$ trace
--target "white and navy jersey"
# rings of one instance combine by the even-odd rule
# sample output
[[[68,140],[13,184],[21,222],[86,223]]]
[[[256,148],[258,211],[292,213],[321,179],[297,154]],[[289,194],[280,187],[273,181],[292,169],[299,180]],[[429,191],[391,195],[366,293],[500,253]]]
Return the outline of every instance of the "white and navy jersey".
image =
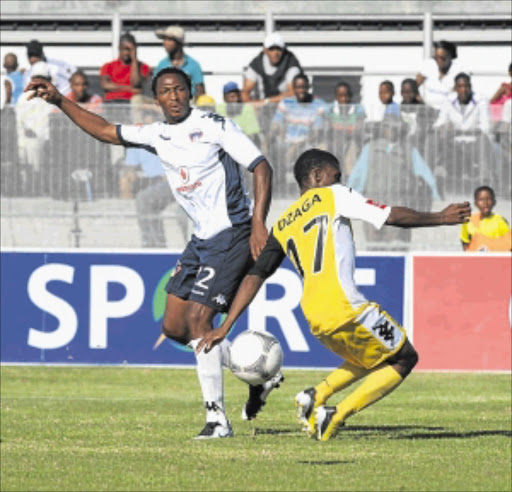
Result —
[[[117,125],[117,135],[122,144],[127,147],[140,147],[158,155],[162,162],[169,184],[176,199],[194,223],[194,235],[201,239],[207,239],[225,229],[237,224],[248,222],[251,217],[251,203],[245,187],[241,166],[251,171],[265,158],[261,152],[234,122],[215,113],[206,112],[193,108],[189,116],[183,121],[177,124],[158,122],[142,126]]]

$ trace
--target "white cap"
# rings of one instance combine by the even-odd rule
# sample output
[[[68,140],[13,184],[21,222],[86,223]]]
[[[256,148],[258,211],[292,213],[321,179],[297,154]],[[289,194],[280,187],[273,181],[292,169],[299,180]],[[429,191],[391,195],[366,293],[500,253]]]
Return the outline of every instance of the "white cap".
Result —
[[[47,63],[43,61],[38,61],[32,65],[30,74],[31,78],[37,77],[41,77],[49,79],[51,79],[51,77],[49,67]]]
[[[269,48],[275,46],[280,47],[278,48],[284,49],[286,45],[282,37],[278,34],[274,32],[266,36],[265,40],[264,41],[264,48],[268,49]]]
[[[177,25],[173,25],[168,27],[165,29],[160,29],[155,32],[156,36],[161,39],[166,38],[164,37],[170,38],[174,38],[184,44],[185,38],[185,33],[184,29]]]

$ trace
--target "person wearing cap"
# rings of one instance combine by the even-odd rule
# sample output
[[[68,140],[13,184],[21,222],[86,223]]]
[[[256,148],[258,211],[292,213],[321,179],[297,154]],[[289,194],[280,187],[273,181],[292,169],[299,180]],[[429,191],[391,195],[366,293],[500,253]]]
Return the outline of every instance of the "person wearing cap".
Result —
[[[103,65],[100,70],[100,77],[101,85],[106,94],[104,98],[106,103],[128,103],[134,95],[143,94],[143,86],[146,81],[149,81],[151,73],[151,68],[146,64],[137,59],[137,45],[135,37],[131,33],[127,32],[121,35],[119,43],[119,58]]]
[[[282,37],[276,33],[270,33],[264,40],[263,50],[251,61],[245,72],[245,80],[242,91],[242,102],[261,100],[265,103],[274,102],[278,102],[286,97],[294,96],[292,83],[295,76],[302,72],[302,69],[299,62],[293,53],[288,50]],[[256,90],[257,93],[255,97],[251,94]]]
[[[32,68],[36,62],[46,62],[49,70],[52,81],[59,90],[61,92],[65,94],[71,91],[69,80],[71,76],[77,69],[75,66],[62,60],[48,57],[45,56],[43,46],[38,40],[31,40],[27,45],[27,58],[31,66],[24,73],[23,83],[25,88],[31,80],[32,76]]]
[[[215,99],[209,95],[205,94],[199,95],[196,101],[196,107],[197,107],[202,110],[208,112],[214,112],[215,110]]]
[[[156,31],[156,36],[163,41],[163,45],[168,55],[159,62],[155,70],[155,74],[164,68],[173,67],[179,68],[190,76],[192,83],[192,89],[193,97],[196,98],[205,93],[205,89],[202,70],[200,64],[193,58],[184,52],[185,37],[185,33],[184,29],[176,25],[172,25],[164,29],[160,29]]]
[[[230,81],[223,86],[223,102],[217,104],[216,111],[219,115],[227,116],[237,123],[245,134],[250,137],[253,142],[257,145],[261,145],[259,134],[261,130],[258,121],[254,107],[250,104],[242,103],[241,92],[236,82]]]
[[[37,196],[44,192],[49,192],[49,174],[46,168],[48,151],[49,136],[49,116],[53,109],[40,98],[30,99],[30,92],[22,92],[15,106],[19,161],[20,165],[21,188],[20,192],[25,196]],[[52,78],[49,65],[43,61],[37,61],[31,67],[31,81],[37,78],[52,82]]]

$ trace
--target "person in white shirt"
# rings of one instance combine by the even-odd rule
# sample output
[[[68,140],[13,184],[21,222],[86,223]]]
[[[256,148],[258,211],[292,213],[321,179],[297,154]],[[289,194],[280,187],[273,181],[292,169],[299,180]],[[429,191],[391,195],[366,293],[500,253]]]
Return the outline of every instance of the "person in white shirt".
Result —
[[[466,193],[479,182],[489,183],[493,176],[495,165],[492,144],[489,137],[490,127],[490,116],[488,100],[484,97],[476,94],[472,91],[470,75],[460,72],[455,78],[455,87],[456,93],[448,98],[443,105],[436,121],[433,126],[433,130],[438,130],[439,146],[438,160],[436,173],[448,179],[448,192],[458,193]]]
[[[425,104],[434,108],[440,110],[443,104],[454,89],[454,79],[457,74],[465,71],[457,59],[457,49],[454,44],[446,41],[441,41],[434,44],[434,57],[424,61],[416,78],[418,87],[422,87],[421,91],[423,100]]]
[[[194,348],[202,337],[212,329],[212,322],[217,313],[227,311],[242,279],[262,250],[268,235],[265,222],[270,202],[272,169],[260,151],[233,121],[212,112],[205,112],[190,106],[192,94],[190,77],[182,70],[173,67],[161,69],[153,79],[152,86],[155,102],[163,111],[166,121],[143,125],[116,125],[84,109],[62,96],[55,87],[41,78],[29,84],[28,89],[35,89],[37,96],[57,106],[79,127],[100,141],[113,144],[142,148],[158,155],[175,198],[194,223],[194,233],[176,266],[166,289],[168,294],[162,329],[165,335],[175,341]],[[207,354],[196,354],[198,376],[206,409],[206,425],[196,438],[203,439],[233,436],[233,431],[224,409],[222,366],[229,366],[228,342]],[[250,386],[249,397],[243,412],[245,419],[252,419],[261,410],[270,391],[284,379],[280,374],[261,386]],[[241,167],[253,172],[254,200],[253,211],[244,185]]]
[[[44,167],[46,163],[48,153],[47,148],[50,136],[49,125],[50,114],[54,109],[39,98],[31,99],[28,92],[22,92],[15,106],[17,138],[21,173],[22,191],[24,195],[36,196],[48,191],[48,172]],[[51,78],[49,67],[45,62],[39,61],[34,64],[31,71],[32,79],[41,78],[50,82]]]
[[[469,75],[465,73],[459,73],[455,78],[455,93],[449,96],[441,108],[441,111],[433,127],[436,128],[449,124],[457,131],[462,132],[473,132],[479,130],[487,135],[490,130],[490,118],[488,101],[485,97],[477,95],[472,91],[471,80]]]
[[[38,40],[31,40],[27,45],[27,57],[31,66],[23,74],[24,88],[29,84],[32,77],[33,64],[43,61],[47,63],[51,78],[54,84],[60,93],[66,95],[71,92],[70,77],[78,70],[75,66],[62,60],[46,57],[43,50],[43,46]]]

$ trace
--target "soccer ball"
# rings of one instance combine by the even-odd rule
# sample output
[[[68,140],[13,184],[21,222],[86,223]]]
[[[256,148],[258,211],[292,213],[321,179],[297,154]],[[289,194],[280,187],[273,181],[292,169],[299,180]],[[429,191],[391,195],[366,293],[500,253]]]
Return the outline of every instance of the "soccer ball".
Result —
[[[254,385],[262,384],[270,379],[277,374],[281,367],[283,358],[283,353],[278,340],[273,336],[266,332],[248,330],[237,336],[233,341],[230,347],[230,354],[231,370],[236,377],[249,384]]]

